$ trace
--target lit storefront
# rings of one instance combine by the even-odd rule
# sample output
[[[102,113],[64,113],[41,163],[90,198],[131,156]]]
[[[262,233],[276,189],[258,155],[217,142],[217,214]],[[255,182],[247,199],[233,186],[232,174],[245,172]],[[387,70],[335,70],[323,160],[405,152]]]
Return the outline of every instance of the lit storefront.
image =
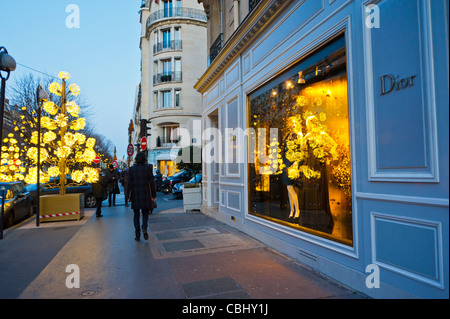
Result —
[[[249,199],[249,213],[264,218],[292,227],[352,245],[351,173],[350,160],[350,149],[345,42],[345,38],[341,36],[270,82],[249,95],[249,107],[248,126],[254,129],[255,134],[250,135],[251,140],[255,138],[254,145],[260,145],[259,136],[266,141],[267,149],[261,150],[256,147],[254,151],[254,163],[250,163],[248,171]],[[278,132],[276,136],[271,137],[269,132],[275,128]],[[261,137],[260,131],[263,127],[268,136]]]
[[[309,0],[303,1],[274,0],[260,2],[239,26],[194,87],[203,95],[202,130],[219,130],[220,137],[203,136],[203,145],[215,160],[203,163],[203,212],[248,233],[279,251],[349,287],[377,298],[449,298],[449,252],[448,83],[448,2],[442,0],[326,1]],[[372,286],[366,281],[374,268],[379,270],[380,287]]]

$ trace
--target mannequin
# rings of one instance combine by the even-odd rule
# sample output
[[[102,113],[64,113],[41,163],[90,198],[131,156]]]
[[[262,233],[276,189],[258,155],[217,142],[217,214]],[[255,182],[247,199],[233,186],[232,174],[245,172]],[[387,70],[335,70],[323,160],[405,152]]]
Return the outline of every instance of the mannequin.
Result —
[[[288,194],[289,198],[290,206],[290,213],[289,218],[298,218],[300,213],[299,207],[298,196],[295,190],[293,185],[287,185]]]
[[[300,211],[299,204],[298,195],[295,188],[294,183],[288,176],[287,169],[290,165],[290,162],[284,156],[285,167],[283,168],[283,172],[282,179],[283,181],[287,186],[288,195],[290,207],[290,211],[289,218],[299,218]],[[284,139],[287,141],[294,138],[295,134],[294,132],[290,132],[288,136]]]

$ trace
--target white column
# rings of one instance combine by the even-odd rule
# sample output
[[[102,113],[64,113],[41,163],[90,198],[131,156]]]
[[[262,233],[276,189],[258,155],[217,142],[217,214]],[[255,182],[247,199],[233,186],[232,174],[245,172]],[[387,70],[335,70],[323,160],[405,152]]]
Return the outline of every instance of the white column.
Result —
[[[235,0],[233,1],[234,9],[233,7],[234,21],[234,29],[235,31],[238,27],[240,23],[239,16],[239,0]]]

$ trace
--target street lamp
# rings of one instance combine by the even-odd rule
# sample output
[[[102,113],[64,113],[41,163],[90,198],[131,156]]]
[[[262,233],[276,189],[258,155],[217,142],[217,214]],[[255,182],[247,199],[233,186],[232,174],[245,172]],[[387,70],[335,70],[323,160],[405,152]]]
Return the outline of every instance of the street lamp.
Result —
[[[3,122],[4,114],[5,96],[5,92],[6,82],[10,76],[10,72],[16,70],[16,63],[13,57],[9,55],[7,50],[2,45],[0,48],[0,76],[1,80],[0,109],[0,145],[3,138]],[[0,148],[0,159],[1,157],[1,146]],[[6,72],[5,77],[2,72]]]
[[[0,49],[0,70],[8,72],[8,76],[9,78],[9,73],[10,71],[14,71],[16,68],[16,63],[14,59],[11,55],[8,54],[8,52],[5,47],[1,46]]]
[[[0,160],[1,158],[1,144],[3,140],[3,124],[4,114],[5,94],[6,82],[10,76],[10,72],[16,70],[16,63],[13,57],[9,55],[5,47],[1,46],[0,49],[0,75],[1,81],[0,104]],[[3,237],[3,231],[4,209],[4,205],[1,206],[0,223],[0,239],[4,238]],[[2,200],[2,204],[4,204],[4,199],[5,195],[3,189]],[[2,72],[6,72],[5,77]]]
[[[49,97],[47,91],[43,90],[41,84],[37,89],[37,93],[38,115],[38,125],[37,129],[38,133],[37,162],[37,186],[36,190],[37,194],[36,213],[36,226],[38,227],[39,225],[40,211],[39,201],[40,203],[40,159],[41,137],[41,115],[42,103],[46,101],[48,101]]]

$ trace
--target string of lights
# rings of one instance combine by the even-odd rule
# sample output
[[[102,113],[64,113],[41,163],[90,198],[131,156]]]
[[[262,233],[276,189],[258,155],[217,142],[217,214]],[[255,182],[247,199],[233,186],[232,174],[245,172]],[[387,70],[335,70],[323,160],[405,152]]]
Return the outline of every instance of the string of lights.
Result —
[[[51,77],[55,79],[58,79],[58,77],[51,75],[48,74],[42,71],[40,71],[31,67],[25,65],[20,63],[17,63],[17,65],[19,65],[25,68],[29,69],[33,71],[44,75],[47,76]]]

